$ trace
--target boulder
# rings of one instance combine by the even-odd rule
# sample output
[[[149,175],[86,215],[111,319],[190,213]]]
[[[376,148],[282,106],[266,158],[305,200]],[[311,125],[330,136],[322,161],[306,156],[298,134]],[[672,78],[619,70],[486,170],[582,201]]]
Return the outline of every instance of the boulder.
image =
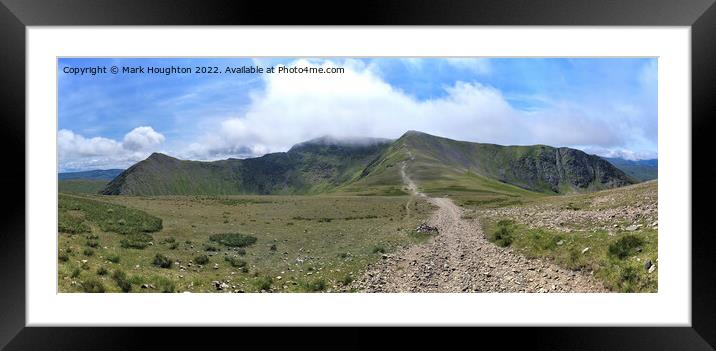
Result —
[[[226,289],[230,287],[228,284],[222,281],[212,281],[212,285],[216,288],[215,289],[220,291]]]
[[[439,232],[437,227],[433,227],[426,224],[427,223],[421,223],[416,229],[415,228],[416,232],[421,233],[438,234]]]

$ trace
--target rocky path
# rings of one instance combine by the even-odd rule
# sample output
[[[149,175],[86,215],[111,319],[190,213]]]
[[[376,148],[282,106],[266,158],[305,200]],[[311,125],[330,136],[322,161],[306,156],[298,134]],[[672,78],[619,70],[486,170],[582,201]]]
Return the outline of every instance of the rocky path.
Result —
[[[425,244],[413,246],[390,255],[383,255],[383,259],[366,270],[364,276],[354,282],[352,287],[364,292],[607,292],[602,284],[588,274],[563,269],[539,259],[529,259],[508,248],[501,248],[486,240],[476,219],[462,219],[462,209],[446,198],[427,198],[439,208],[427,224],[439,228],[439,234]],[[428,197],[418,191],[416,184],[405,174],[406,162],[401,167],[401,174],[406,185],[415,196]]]

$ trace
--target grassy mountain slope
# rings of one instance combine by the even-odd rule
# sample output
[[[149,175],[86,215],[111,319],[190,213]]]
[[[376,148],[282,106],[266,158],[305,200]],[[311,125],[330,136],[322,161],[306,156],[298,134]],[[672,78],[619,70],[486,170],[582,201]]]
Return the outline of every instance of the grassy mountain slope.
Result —
[[[640,160],[634,161],[621,158],[608,158],[604,157],[604,159],[610,162],[611,164],[620,169],[628,175],[637,180],[642,181],[652,180],[658,178],[658,159]]]
[[[328,138],[322,138],[299,144],[284,153],[275,153],[244,160],[232,159],[210,162],[184,161],[160,154],[155,154],[131,167],[116,178],[104,189],[103,194],[152,195],[175,194],[311,194],[335,191],[365,195],[395,195],[404,194],[400,168],[405,160],[409,175],[428,193],[482,192],[510,196],[530,195],[537,192],[554,194],[597,190],[632,184],[632,179],[603,159],[574,149],[543,146],[505,146],[458,141],[418,132],[410,131],[394,142],[372,139],[340,141]]]
[[[109,183],[102,193],[108,195],[158,195],[175,194],[179,195],[198,194],[308,194],[328,191],[357,178],[364,167],[389,145],[386,141],[377,139],[364,139],[347,143],[339,143],[325,137],[296,145],[286,153],[274,153],[251,159],[232,159],[210,162],[191,161],[181,160],[157,153],[131,167]]]
[[[525,146],[505,146],[457,141],[417,132],[408,132],[395,143],[403,143],[407,149],[411,151],[415,159],[412,174],[417,181],[434,181],[449,180],[458,176],[478,179],[485,178],[529,190],[548,193],[565,193],[605,189],[631,184],[635,181],[606,161],[596,156],[587,154],[579,150],[567,148],[557,148],[543,145]]]

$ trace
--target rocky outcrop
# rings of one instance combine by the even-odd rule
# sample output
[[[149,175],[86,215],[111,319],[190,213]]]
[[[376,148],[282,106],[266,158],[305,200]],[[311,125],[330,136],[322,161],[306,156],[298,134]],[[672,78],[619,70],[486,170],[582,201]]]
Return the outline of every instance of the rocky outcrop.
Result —
[[[537,152],[526,154],[508,163],[508,167],[500,170],[501,181],[514,184],[532,190],[539,190],[543,189],[558,193],[566,192],[570,190],[594,190],[619,187],[635,183],[632,179],[608,162],[595,155],[589,155],[579,150],[567,148],[555,148],[544,146],[536,146]]]

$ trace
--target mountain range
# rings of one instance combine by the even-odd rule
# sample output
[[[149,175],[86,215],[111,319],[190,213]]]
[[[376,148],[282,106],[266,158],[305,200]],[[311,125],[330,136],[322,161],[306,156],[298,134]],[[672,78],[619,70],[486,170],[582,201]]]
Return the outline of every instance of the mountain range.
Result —
[[[419,185],[459,178],[482,184],[502,184],[537,192],[559,194],[597,190],[633,184],[638,181],[604,159],[575,149],[542,145],[524,146],[507,146],[459,141],[410,130],[397,140],[365,138],[339,139],[324,137],[297,144],[286,152],[271,153],[260,157],[243,159],[230,159],[210,162],[182,160],[159,153],[155,153],[125,170],[108,183],[101,193],[107,195],[286,194],[311,194],[339,191],[359,192],[363,189],[378,188],[400,189],[402,185],[400,169],[404,162],[410,175]]]
[[[636,160],[629,160],[621,158],[604,158],[618,168],[625,172],[628,175],[640,181],[644,181],[656,179],[658,178],[658,159]]]
[[[123,169],[109,169],[105,170],[95,170],[75,172],[62,172],[58,173],[58,180],[106,180],[108,181],[113,179],[124,171]]]

